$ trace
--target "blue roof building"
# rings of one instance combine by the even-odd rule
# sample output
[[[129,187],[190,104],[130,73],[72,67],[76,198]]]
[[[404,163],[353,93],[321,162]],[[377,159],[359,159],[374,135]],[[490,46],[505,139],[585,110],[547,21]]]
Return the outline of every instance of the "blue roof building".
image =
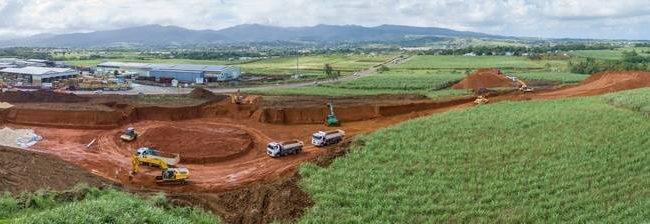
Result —
[[[107,71],[114,69],[135,72],[142,76],[156,77],[156,79],[165,78],[172,78],[182,82],[211,82],[235,80],[239,78],[241,74],[241,71],[239,67],[232,66],[212,65],[186,64],[154,64],[132,63],[110,62],[106,62],[98,65],[98,70]]]

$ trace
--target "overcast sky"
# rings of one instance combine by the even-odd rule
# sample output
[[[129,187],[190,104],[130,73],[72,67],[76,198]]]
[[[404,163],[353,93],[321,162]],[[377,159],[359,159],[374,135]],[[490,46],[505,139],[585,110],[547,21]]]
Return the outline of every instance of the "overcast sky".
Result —
[[[41,33],[64,33],[103,30],[150,24],[173,25],[194,29],[218,29],[245,23],[256,23],[283,26],[308,26],[320,24],[354,24],[368,26],[391,24],[419,26],[431,26],[504,35],[540,37],[611,38],[624,39],[650,39],[650,0],[464,0],[298,0],[31,0],[0,0],[0,37],[31,35]]]

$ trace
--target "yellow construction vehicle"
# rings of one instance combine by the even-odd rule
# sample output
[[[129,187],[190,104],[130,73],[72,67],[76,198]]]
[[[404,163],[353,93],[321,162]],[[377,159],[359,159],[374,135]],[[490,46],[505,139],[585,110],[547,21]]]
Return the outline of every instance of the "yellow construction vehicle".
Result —
[[[132,176],[140,172],[140,165],[144,164],[161,168],[162,171],[160,176],[155,177],[156,182],[160,184],[165,184],[169,183],[173,184],[178,183],[186,183],[189,176],[189,170],[184,167],[175,168],[173,167],[169,167],[170,165],[165,158],[158,158],[150,156],[151,151],[149,151],[153,149],[145,148],[138,149],[138,153],[132,157],[132,169],[131,176]],[[160,157],[160,152],[155,151],[158,153],[158,157]]]
[[[522,81],[517,79],[517,83],[518,82],[520,87],[519,88],[518,90],[524,92],[533,92],[533,88],[529,87],[527,84]]]
[[[168,168],[162,171],[162,172],[161,176],[156,176],[156,182],[160,184],[175,183],[186,183],[188,178],[189,178],[189,171],[188,169],[183,167],[178,167],[180,168]]]
[[[229,97],[232,104],[242,104],[244,100],[244,97],[240,94],[240,90],[238,89],[236,93],[232,94],[229,94]]]
[[[490,101],[487,98],[481,95],[480,95],[475,99],[474,104],[478,105],[482,104],[486,104]]]
[[[130,127],[126,129],[122,135],[120,135],[120,137],[123,141],[130,142],[136,139],[138,135],[138,134],[133,127]]]
[[[152,148],[143,147],[138,149],[137,148],[135,155],[133,155],[133,159],[136,161],[138,165],[145,165],[154,167],[158,167],[164,170],[170,167],[177,165],[180,160],[180,156],[178,154],[174,154],[161,152]]]

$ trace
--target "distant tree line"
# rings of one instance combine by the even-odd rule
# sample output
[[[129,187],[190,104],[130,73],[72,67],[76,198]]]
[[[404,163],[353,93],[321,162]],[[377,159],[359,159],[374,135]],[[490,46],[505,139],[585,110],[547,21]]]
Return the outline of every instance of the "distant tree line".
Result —
[[[15,47],[13,48],[0,48],[0,57],[13,57],[18,58],[33,59],[37,59],[52,60],[52,56],[48,52],[38,51],[32,48]]]
[[[595,50],[614,49],[613,46],[605,44],[592,45],[582,44],[564,44],[562,45],[549,45],[528,47],[526,46],[477,46],[455,49],[434,49],[423,52],[424,54],[433,55],[462,55],[470,53],[478,55],[506,55],[521,56],[526,55],[534,59],[541,54],[560,52],[565,52],[573,50]]]
[[[574,73],[589,74],[605,71],[616,71],[627,70],[650,71],[650,56],[644,56],[640,55],[635,51],[624,51],[622,55],[622,59],[618,60],[607,60],[590,58],[586,58],[585,60],[577,62],[570,62],[569,65],[570,71]]]

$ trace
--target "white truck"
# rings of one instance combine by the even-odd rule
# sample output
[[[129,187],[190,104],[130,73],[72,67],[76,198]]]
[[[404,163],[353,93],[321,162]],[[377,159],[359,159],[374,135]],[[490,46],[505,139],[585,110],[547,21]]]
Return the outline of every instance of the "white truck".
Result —
[[[321,147],[329,145],[336,144],[342,141],[345,135],[345,131],[338,129],[340,130],[326,131],[319,131],[315,133],[313,133],[312,138],[312,143],[314,146]]]
[[[303,142],[298,140],[294,140],[292,141],[276,142],[272,142],[267,145],[267,154],[271,157],[279,157],[288,155],[292,154],[296,154],[302,151],[303,143]]]

